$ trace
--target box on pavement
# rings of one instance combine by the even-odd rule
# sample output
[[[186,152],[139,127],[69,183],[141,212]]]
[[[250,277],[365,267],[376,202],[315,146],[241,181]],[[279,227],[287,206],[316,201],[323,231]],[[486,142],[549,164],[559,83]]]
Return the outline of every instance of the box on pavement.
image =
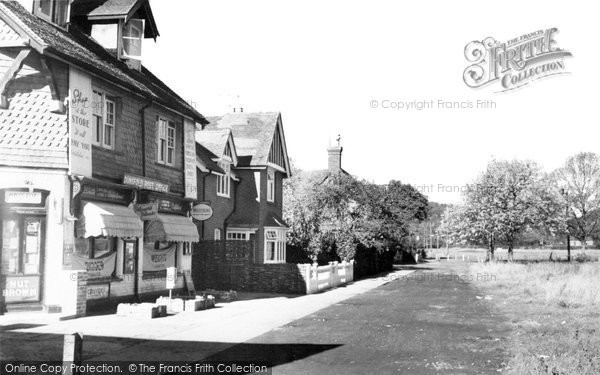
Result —
[[[153,304],[149,303],[131,304],[122,303],[117,306],[117,316],[132,317],[142,319],[152,319],[160,316],[158,307]]]

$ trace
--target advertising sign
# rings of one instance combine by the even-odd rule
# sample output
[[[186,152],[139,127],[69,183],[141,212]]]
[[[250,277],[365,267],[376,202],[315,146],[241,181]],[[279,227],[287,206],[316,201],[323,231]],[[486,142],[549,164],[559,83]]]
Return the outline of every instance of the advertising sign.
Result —
[[[213,213],[211,206],[205,203],[201,203],[195,206],[194,206],[191,212],[191,216],[195,219],[199,221],[204,221],[209,219],[212,217]]]
[[[115,269],[116,253],[114,252],[98,258],[91,259],[74,254],[72,256],[72,270],[86,270],[88,274],[89,278],[95,278],[110,277]]]
[[[196,128],[194,122],[184,118],[184,171],[185,193],[185,198],[197,199],[196,163],[195,132]]]
[[[153,203],[135,204],[133,208],[135,212],[139,215],[142,221],[149,221],[158,219],[158,202],[151,202]]]
[[[41,192],[14,191],[5,191],[5,203],[16,204],[40,204],[42,201],[42,196]]]
[[[7,276],[2,294],[6,303],[17,302],[31,302],[40,300],[39,287],[39,276]]]
[[[175,265],[175,256],[176,246],[175,244],[170,247],[165,249],[161,249],[157,250],[150,246],[145,246],[143,253],[143,271],[161,271],[166,269]]]
[[[98,285],[89,285],[87,286],[86,295],[86,299],[89,300],[102,299],[107,298],[109,297],[110,285],[108,284],[100,284]]]
[[[69,73],[69,164],[71,174],[80,175],[88,177],[92,176],[92,116],[93,105],[92,100],[93,95],[92,88],[91,77],[85,73],[70,66]]]
[[[177,268],[175,267],[169,267],[167,270],[166,285],[166,289],[173,289],[175,288],[175,284],[177,277]]]
[[[129,174],[125,174],[123,180],[123,184],[135,186],[141,189],[150,190],[165,193],[169,192],[169,185],[165,183],[155,180],[140,176]]]

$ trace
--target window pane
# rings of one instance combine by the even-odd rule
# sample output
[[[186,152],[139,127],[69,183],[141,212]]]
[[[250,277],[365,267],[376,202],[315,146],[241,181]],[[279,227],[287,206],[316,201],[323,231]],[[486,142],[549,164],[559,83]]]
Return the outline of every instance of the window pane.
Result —
[[[51,16],[52,2],[52,0],[39,0],[39,10],[43,13],[49,16]]]
[[[172,164],[173,162],[173,151],[175,151],[171,148],[168,148],[168,153],[167,162],[168,164]]]
[[[94,258],[98,258],[112,251],[113,251],[112,246],[112,240],[111,238],[101,237],[95,237],[93,243],[94,241]]]
[[[112,126],[106,125],[104,135],[105,133],[105,139],[104,141],[105,145],[110,146],[112,146],[113,128]]]
[[[102,137],[102,128],[103,126],[102,121],[102,117],[98,116],[94,116],[95,118],[94,138],[94,142],[97,143],[101,143]]]
[[[18,272],[19,256],[19,229],[17,220],[3,220],[2,237],[2,245],[1,270],[3,275],[15,274]]]
[[[275,242],[268,242],[267,245],[267,260],[272,261],[276,260],[275,259]]]

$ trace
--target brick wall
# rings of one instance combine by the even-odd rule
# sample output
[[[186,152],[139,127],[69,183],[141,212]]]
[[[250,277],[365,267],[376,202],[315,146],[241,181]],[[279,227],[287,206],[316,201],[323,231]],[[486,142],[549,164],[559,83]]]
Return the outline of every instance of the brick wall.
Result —
[[[306,287],[304,265],[288,264],[257,264],[252,262],[252,254],[254,245],[252,241],[203,241],[196,245],[192,258],[192,276],[197,290],[210,289],[298,294],[306,294]]]
[[[224,225],[224,221],[231,213],[234,207],[236,190],[234,187],[235,182],[231,180],[230,198],[222,197],[218,196],[216,191],[217,187],[217,176],[213,174],[199,172],[197,177],[198,191],[198,201],[209,201],[213,211],[213,216],[209,219],[202,222],[194,220],[202,240],[214,240],[214,230],[217,228],[221,229],[221,234],[223,239],[225,238]]]

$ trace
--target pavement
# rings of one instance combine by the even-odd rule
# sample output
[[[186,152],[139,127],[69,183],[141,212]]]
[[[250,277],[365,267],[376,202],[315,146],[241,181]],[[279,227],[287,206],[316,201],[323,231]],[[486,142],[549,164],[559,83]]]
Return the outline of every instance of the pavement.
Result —
[[[214,309],[178,314],[162,318],[142,320],[118,316],[114,314],[86,317],[72,320],[60,321],[56,315],[41,313],[24,314],[16,313],[0,316],[0,328],[2,335],[0,342],[0,351],[2,360],[60,360],[62,356],[62,346],[63,334],[82,333],[84,338],[84,360],[151,360],[158,361],[199,360],[215,354],[237,344],[244,342],[347,299],[372,290],[396,279],[409,275],[414,270],[397,270],[384,276],[360,280],[342,287],[317,294],[302,296],[278,295],[257,295],[263,297],[218,304]]]

